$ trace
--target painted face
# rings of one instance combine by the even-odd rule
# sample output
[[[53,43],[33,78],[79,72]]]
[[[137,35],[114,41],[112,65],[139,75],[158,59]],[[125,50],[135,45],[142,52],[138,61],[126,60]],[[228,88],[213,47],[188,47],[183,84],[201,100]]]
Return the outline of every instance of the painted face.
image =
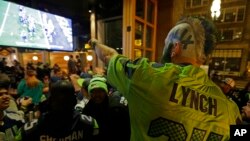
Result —
[[[8,94],[8,90],[3,88],[0,88],[0,110],[4,110],[8,108],[9,106],[10,100],[10,96]]]
[[[242,114],[242,119],[245,120],[250,120],[250,102],[247,102],[247,105],[243,106],[241,112],[242,112],[241,116]]]
[[[105,91],[104,90],[100,88],[95,88],[97,89],[93,89],[91,92],[91,100],[92,98],[94,102],[98,104],[102,103],[107,95]]]

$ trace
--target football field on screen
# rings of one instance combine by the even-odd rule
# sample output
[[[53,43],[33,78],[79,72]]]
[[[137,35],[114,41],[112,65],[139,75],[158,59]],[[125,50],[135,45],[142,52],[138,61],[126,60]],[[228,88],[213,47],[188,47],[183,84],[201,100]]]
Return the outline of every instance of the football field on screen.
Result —
[[[5,2],[1,2],[0,7],[0,45],[10,45],[14,46],[33,47],[38,47],[37,44],[44,45],[44,46],[48,45],[46,37],[44,33],[42,20],[39,12],[34,10],[30,8],[24,7],[14,4]]]

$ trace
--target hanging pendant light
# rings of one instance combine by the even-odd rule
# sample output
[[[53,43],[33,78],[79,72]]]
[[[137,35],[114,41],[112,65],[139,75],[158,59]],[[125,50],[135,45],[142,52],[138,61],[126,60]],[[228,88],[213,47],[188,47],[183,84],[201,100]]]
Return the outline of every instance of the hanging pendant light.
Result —
[[[217,20],[221,13],[220,9],[221,7],[221,0],[213,0],[213,2],[210,11],[211,9],[211,16],[213,20]]]

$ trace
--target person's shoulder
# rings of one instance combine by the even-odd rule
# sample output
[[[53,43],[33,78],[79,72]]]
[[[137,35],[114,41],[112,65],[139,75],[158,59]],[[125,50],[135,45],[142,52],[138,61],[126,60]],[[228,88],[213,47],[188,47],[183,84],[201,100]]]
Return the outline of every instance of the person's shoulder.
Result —
[[[25,78],[21,79],[22,80],[18,83],[21,84],[26,83],[26,79]]]
[[[240,116],[239,106],[238,108],[238,106],[232,98],[228,98],[226,99],[227,103],[226,103],[229,110],[228,111],[230,115],[233,115]]]
[[[39,85],[42,86],[45,84],[43,82],[39,80]]]
[[[117,63],[122,63],[123,64],[125,62],[130,61],[128,60],[133,61],[131,60],[127,57],[120,54],[116,54],[118,55],[115,55],[110,58],[110,62]],[[118,60],[120,61],[117,61]]]
[[[25,114],[17,111],[15,111],[5,110],[4,113],[5,111],[5,116],[9,119],[15,121],[21,122],[24,123],[25,121],[23,117],[23,114]]]
[[[32,134],[38,130],[39,129],[38,126],[38,119],[34,119],[33,121],[26,122],[22,128],[22,132],[25,134]]]
[[[228,105],[233,106],[231,107],[236,107],[237,106],[235,102],[231,97],[227,97],[226,100]]]
[[[38,140],[36,139],[40,136],[38,136],[40,132],[40,128],[38,126],[38,119],[34,119],[34,120],[30,122],[26,122],[23,127],[22,127],[20,131],[21,133],[22,140]]]

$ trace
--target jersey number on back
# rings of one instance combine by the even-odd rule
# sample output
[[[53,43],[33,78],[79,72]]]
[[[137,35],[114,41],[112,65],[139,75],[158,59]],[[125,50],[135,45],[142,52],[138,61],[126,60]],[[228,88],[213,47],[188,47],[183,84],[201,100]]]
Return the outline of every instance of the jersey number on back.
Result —
[[[154,137],[159,137],[162,135],[168,136],[170,141],[186,141],[187,137],[188,136],[185,128],[183,124],[163,118],[160,117],[152,121],[149,128],[148,133],[149,136]],[[197,128],[194,128],[192,132],[191,139],[189,140],[196,140],[203,141],[206,134],[206,130],[202,130]],[[207,140],[217,141],[221,141],[223,137],[224,136],[213,132],[210,132],[208,137]]]

